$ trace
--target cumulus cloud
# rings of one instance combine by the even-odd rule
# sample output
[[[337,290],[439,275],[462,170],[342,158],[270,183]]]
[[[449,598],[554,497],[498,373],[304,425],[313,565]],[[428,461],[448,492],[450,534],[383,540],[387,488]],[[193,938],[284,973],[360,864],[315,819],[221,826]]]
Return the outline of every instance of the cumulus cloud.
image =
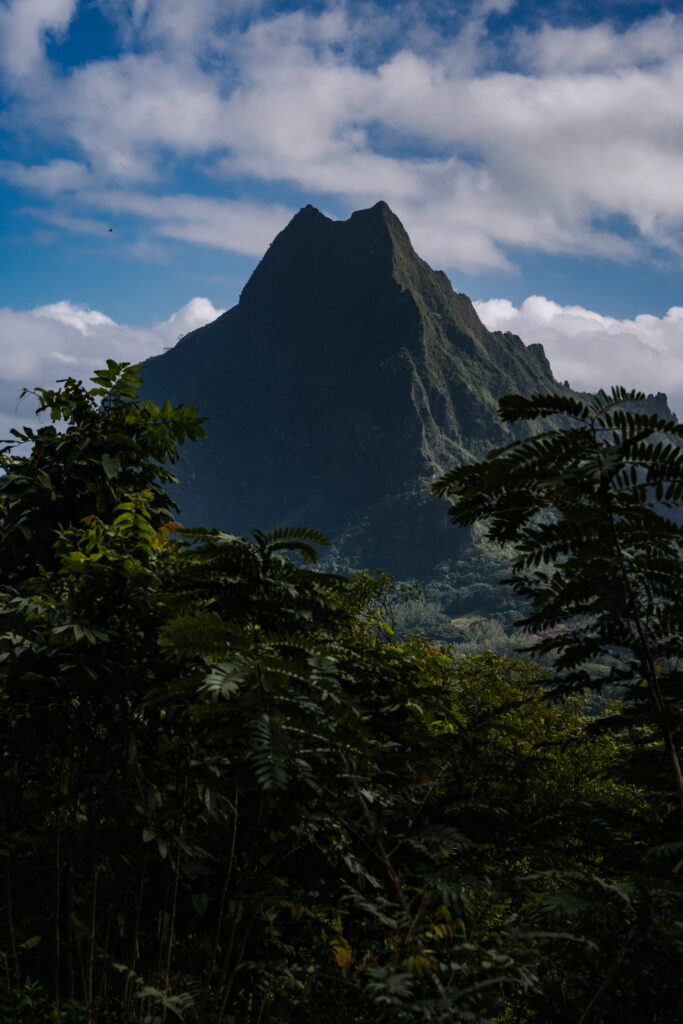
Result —
[[[31,311],[34,316],[77,330],[80,334],[85,336],[102,327],[116,327],[115,322],[103,313],[80,306],[74,305],[67,301],[63,301],[38,307]],[[59,357],[67,361],[77,362],[77,358],[72,355],[66,356],[60,353]]]
[[[582,27],[557,27],[546,21],[503,38],[488,33],[489,19],[511,10],[513,0],[477,0],[439,36],[426,5],[406,3],[391,8],[348,0],[272,13],[272,5],[251,0],[230,7],[215,0],[100,0],[101,9],[118,20],[123,52],[62,71],[47,62],[44,33],[67,30],[77,0],[14,0],[0,12],[0,26],[18,41],[17,66],[35,68],[17,87],[5,123],[72,147],[74,159],[60,158],[44,165],[0,164],[0,174],[26,187],[46,192],[75,187],[97,196],[102,210],[121,203],[120,187],[141,189],[127,210],[155,223],[155,231],[206,245],[224,245],[233,230],[237,251],[243,251],[245,230],[222,198],[287,182],[307,200],[348,208],[386,198],[404,219],[428,259],[467,270],[510,266],[513,247],[629,260],[661,247],[683,256],[683,106],[683,17],[670,12],[640,19],[623,31],[606,21]],[[206,188],[220,195],[154,197],[145,187],[170,193],[169,168],[206,173]],[[254,203],[254,216],[280,227],[281,210],[263,214],[264,203]],[[628,233],[609,226],[627,220]],[[218,219],[204,216],[214,202]]]
[[[148,328],[118,324],[104,313],[71,303],[65,300],[26,311],[16,311],[8,308],[0,309],[0,337],[11,340],[11,345],[4,345],[2,366],[0,370],[0,438],[8,438],[10,427],[19,427],[31,421],[34,407],[30,402],[18,403],[22,387],[51,386],[57,379],[72,376],[86,380],[96,368],[105,365],[107,358],[135,363],[157,354],[174,345],[181,336],[218,317],[224,311],[215,308],[207,298],[195,297],[165,321]]]
[[[670,407],[683,420],[683,307],[671,307],[663,318],[643,313],[633,319],[617,319],[577,306],[562,306],[544,297],[535,295],[528,297],[518,308],[506,299],[494,299],[473,303],[480,317],[489,330],[511,331],[521,337],[526,344],[542,343],[556,379],[567,380],[576,389],[594,391],[601,387],[607,390],[617,384],[651,393],[664,392],[668,395]]]

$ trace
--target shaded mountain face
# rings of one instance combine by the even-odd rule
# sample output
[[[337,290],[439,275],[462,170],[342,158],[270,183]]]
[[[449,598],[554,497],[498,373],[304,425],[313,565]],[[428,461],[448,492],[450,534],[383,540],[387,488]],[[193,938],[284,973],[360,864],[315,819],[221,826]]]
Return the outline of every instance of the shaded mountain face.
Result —
[[[476,457],[514,437],[496,418],[497,398],[508,392],[529,393],[559,388],[540,345],[525,346],[517,336],[486,331],[467,296],[454,292],[445,273],[432,270],[414,251],[402,224],[383,202],[342,222],[330,220],[311,206],[304,207],[275,239],[244,288],[238,305],[210,324],[185,336],[172,350],[143,363],[144,391],[155,400],[192,403],[208,418],[208,438],[186,450],[177,471],[186,489],[178,496],[184,525],[212,525],[239,534],[281,525],[309,525],[325,531],[333,540],[337,566],[384,568],[401,577],[427,578],[435,564],[448,560],[462,540],[447,520],[445,504],[429,496],[429,482],[453,464]]]

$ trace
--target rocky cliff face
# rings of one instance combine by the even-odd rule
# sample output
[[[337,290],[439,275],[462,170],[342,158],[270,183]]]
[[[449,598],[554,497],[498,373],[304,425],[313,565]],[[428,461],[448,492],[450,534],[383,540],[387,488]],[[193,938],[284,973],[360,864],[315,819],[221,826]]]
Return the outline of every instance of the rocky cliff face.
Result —
[[[446,521],[445,507],[430,496],[427,485],[440,472],[513,437],[496,417],[497,398],[507,392],[528,393],[558,388],[540,345],[526,347],[516,335],[487,332],[467,296],[454,292],[446,275],[429,267],[415,252],[401,223],[384,202],[338,223],[309,206],[305,207],[275,239],[244,288],[239,304],[214,322],[184,337],[172,350],[143,364],[145,390],[153,399],[192,402],[209,418],[208,439],[186,451],[178,471],[186,488],[180,496],[181,520],[247,534],[254,528],[304,524],[317,527],[332,536],[339,564],[386,568],[401,576],[428,576],[433,565],[446,559],[458,538]]]

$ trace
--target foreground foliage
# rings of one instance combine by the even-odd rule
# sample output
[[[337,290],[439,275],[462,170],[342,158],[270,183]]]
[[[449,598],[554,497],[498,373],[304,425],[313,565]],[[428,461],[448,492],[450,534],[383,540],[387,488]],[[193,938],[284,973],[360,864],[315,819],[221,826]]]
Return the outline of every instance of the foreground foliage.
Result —
[[[566,425],[494,450],[478,464],[454,469],[434,486],[435,493],[455,498],[450,517],[460,526],[486,521],[490,539],[515,546],[511,578],[506,581],[515,593],[529,600],[532,610],[522,624],[535,633],[545,633],[537,653],[553,658],[557,691],[562,693],[617,684],[627,699],[621,724],[656,722],[663,740],[679,799],[683,804],[683,779],[677,735],[683,712],[683,481],[683,425],[632,408],[645,394],[615,387],[610,397],[602,392],[588,401],[560,395],[506,396],[500,403],[501,418],[508,423],[528,423],[548,416],[564,417]],[[601,657],[608,669],[597,677],[590,672],[590,664]]]
[[[157,1021],[242,1022],[499,1021],[675,1021],[683,994],[679,977],[681,889],[671,864],[680,856],[678,815],[656,769],[659,740],[646,722],[626,736],[587,731],[580,698],[548,704],[542,672],[525,661],[486,655],[462,658],[418,638],[396,639],[390,626],[391,602],[402,597],[389,579],[359,575],[350,581],[314,569],[318,533],[295,528],[241,538],[211,530],[182,531],[160,486],[159,464],[177,458],[177,444],[202,430],[192,409],[159,408],[137,399],[135,370],[111,363],[90,393],[74,382],[42,396],[67,429],[40,428],[26,456],[6,448],[0,490],[0,538],[6,561],[0,595],[0,729],[5,740],[0,771],[0,856],[3,865],[0,1021]]]

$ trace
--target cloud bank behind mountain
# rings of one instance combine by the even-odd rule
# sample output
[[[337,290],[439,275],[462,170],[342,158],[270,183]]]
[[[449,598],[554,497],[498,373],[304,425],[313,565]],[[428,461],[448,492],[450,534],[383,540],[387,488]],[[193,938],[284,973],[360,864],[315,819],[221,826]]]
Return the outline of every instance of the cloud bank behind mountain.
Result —
[[[17,311],[7,308],[0,309],[0,336],[6,340],[0,374],[0,439],[8,438],[10,429],[32,423],[36,403],[28,396],[20,402],[23,387],[52,386],[56,380],[70,376],[87,380],[94,370],[105,365],[108,358],[121,362],[138,363],[171,347],[185,334],[214,319],[223,312],[205,298],[195,297],[164,321],[148,327],[118,324],[106,314],[64,300],[27,311]]]
[[[671,409],[681,418],[683,414],[683,307],[671,307],[663,317],[643,314],[631,319],[617,319],[577,306],[562,306],[542,296],[529,296],[518,309],[507,299],[494,299],[474,303],[480,318],[490,330],[511,331],[521,337],[526,344],[542,343],[556,379],[567,380],[575,389],[593,391],[617,384],[651,393],[666,392]]]
[[[578,306],[563,306],[535,294],[516,307],[509,300],[497,298],[473,303],[484,324],[491,330],[513,331],[527,343],[542,343],[556,378],[584,391],[618,384],[654,393],[664,390],[676,415],[683,416],[683,307],[673,307],[661,318],[643,313],[631,320],[608,317]],[[76,305],[66,300],[24,311],[0,308],[0,336],[8,341],[0,371],[0,438],[8,438],[10,428],[33,422],[35,404],[28,397],[19,402],[22,387],[51,386],[55,380],[69,376],[85,379],[108,358],[137,363],[174,345],[180,337],[222,314],[207,298],[195,297],[164,321],[149,327],[119,324],[103,312]]]

